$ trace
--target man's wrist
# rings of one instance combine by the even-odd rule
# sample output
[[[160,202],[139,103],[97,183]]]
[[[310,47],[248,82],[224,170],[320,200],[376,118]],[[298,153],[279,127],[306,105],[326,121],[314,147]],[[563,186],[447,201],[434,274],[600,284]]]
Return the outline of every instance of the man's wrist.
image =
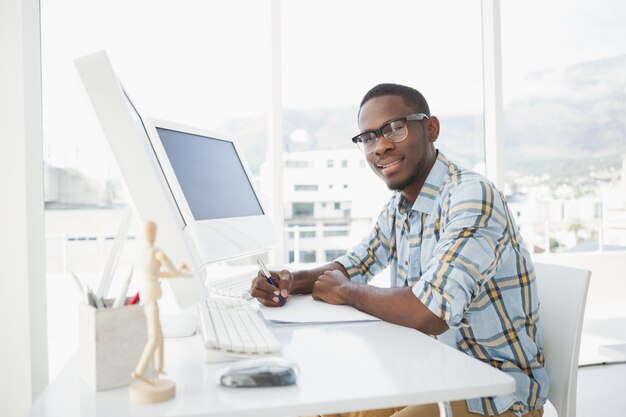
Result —
[[[352,283],[349,279],[346,283],[338,288],[338,293],[341,299],[342,303],[348,305],[353,306],[355,292],[357,289],[355,283]]]
[[[311,293],[311,288],[307,289],[305,284],[308,282],[305,275],[306,271],[297,271],[292,273],[292,282],[290,292],[292,294],[304,294]]]

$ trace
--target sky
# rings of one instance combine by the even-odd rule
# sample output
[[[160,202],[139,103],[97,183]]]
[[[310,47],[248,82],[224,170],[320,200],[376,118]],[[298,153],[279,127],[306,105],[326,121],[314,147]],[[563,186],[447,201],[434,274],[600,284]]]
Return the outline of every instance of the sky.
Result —
[[[132,1],[58,0],[42,3],[42,47],[44,127],[44,154],[55,165],[73,166],[93,176],[109,176],[112,170],[107,146],[74,67],[74,58],[105,49],[126,90],[144,114],[211,129],[228,120],[267,115],[271,98],[270,35],[269,0],[231,0]],[[481,10],[479,0],[418,1],[330,0],[283,0],[281,9],[282,103],[285,109],[356,107],[365,92],[379,82],[395,82],[414,86],[426,96],[434,114],[452,115],[482,112]],[[626,53],[622,40],[626,38],[626,5],[616,0],[529,2],[501,1],[505,105],[529,94],[528,74]]]

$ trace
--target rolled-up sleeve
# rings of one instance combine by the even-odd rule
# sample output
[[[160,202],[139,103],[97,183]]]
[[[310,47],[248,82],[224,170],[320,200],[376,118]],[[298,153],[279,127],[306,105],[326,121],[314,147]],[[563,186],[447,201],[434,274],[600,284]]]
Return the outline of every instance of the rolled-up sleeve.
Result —
[[[373,277],[384,269],[389,264],[390,260],[395,252],[395,248],[392,249],[390,241],[392,235],[394,216],[392,199],[385,207],[379,216],[370,234],[354,247],[345,255],[338,258],[334,261],[341,264],[345,268],[349,275],[351,281],[355,282],[364,283],[369,282]]]
[[[412,288],[415,296],[435,314],[446,322],[452,329],[468,325],[467,311],[470,304],[486,281],[493,277],[496,269],[505,255],[501,252],[510,246],[506,244],[510,238],[502,196],[486,179],[448,185],[437,208],[441,214],[440,238],[435,247],[433,256],[428,262],[421,277]]]

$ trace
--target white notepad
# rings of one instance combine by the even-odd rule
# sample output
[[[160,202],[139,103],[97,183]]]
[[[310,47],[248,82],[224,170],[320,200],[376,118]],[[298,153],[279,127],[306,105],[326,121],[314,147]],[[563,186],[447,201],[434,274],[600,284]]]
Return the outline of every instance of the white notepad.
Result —
[[[276,323],[288,324],[289,323],[324,323],[345,322],[368,321],[379,321],[380,319],[349,306],[345,305],[335,305],[313,299],[311,295],[292,295],[288,302],[283,307],[267,307],[259,304],[261,313],[266,320]]]

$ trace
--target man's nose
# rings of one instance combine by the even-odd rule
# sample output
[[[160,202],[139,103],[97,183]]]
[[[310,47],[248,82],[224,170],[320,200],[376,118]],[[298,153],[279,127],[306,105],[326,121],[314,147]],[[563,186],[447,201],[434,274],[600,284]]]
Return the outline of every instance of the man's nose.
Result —
[[[395,143],[386,138],[385,136],[381,134],[377,138],[376,144],[375,151],[374,151],[376,155],[382,155],[384,154],[395,147]]]

